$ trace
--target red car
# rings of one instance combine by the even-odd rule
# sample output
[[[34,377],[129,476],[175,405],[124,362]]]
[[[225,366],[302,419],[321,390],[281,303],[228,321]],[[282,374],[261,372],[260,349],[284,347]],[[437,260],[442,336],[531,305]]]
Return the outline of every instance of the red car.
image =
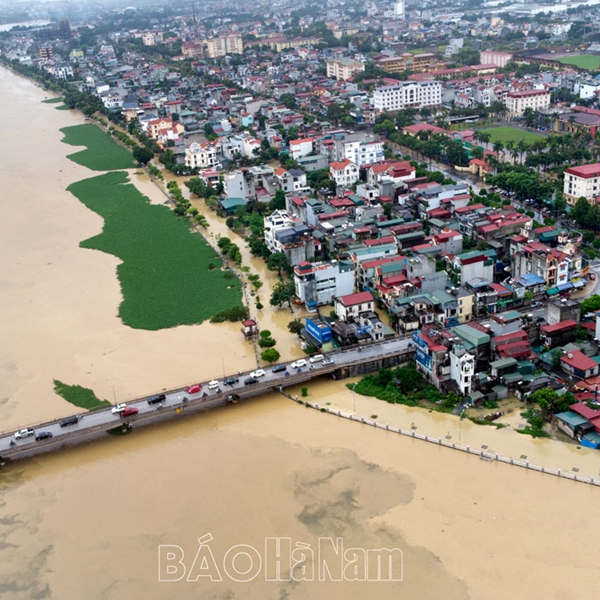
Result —
[[[187,390],[188,394],[192,394],[197,393],[201,391],[201,384],[196,384],[188,387]]]
[[[121,412],[121,416],[124,417],[136,415],[139,412],[137,407],[127,407]]]

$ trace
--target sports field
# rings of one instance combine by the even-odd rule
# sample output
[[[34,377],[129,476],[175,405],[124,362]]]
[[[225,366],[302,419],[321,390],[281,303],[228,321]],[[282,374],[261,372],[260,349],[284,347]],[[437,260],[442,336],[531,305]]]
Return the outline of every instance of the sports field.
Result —
[[[594,55],[589,55],[583,54],[581,55],[577,55],[560,57],[555,60],[563,64],[573,65],[579,68],[590,70],[598,70],[600,67],[600,56]]]
[[[530,143],[544,136],[535,133],[511,127],[498,127],[496,128],[492,128],[481,130],[486,133],[489,133],[491,137],[490,144],[497,142],[501,142],[504,144],[511,140],[516,143],[523,139],[526,143]]]

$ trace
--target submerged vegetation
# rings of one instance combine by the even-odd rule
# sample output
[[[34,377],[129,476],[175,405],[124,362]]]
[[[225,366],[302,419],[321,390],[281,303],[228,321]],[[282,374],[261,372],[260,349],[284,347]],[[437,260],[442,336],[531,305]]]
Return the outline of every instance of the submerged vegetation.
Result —
[[[58,380],[54,380],[54,391],[60,396],[68,402],[79,408],[93,410],[109,406],[112,404],[106,400],[102,400],[97,397],[91,389],[76,385],[68,385]]]
[[[74,146],[83,146],[87,149],[76,152],[68,156],[69,160],[95,171],[104,171],[133,168],[137,165],[131,153],[117,144],[113,139],[94,124],[85,124],[60,129],[64,136],[62,142]]]
[[[176,217],[168,207],[152,205],[128,180],[125,172],[112,172],[71,184],[68,189],[87,207],[101,216],[105,221],[102,233],[82,242],[81,247],[111,253],[122,261],[117,267],[123,298],[118,314],[125,324],[133,328],[153,330],[200,323],[223,311],[234,313],[237,320],[247,314],[241,303],[241,284],[237,278],[227,278],[229,270],[221,270],[221,259],[202,237],[191,232],[189,221]]]

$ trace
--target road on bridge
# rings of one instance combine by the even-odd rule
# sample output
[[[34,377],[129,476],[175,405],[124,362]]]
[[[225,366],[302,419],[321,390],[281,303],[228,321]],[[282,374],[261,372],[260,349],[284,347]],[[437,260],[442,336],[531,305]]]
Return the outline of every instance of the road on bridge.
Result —
[[[149,395],[125,403],[127,407],[138,408],[137,415],[125,416],[112,413],[112,407],[80,414],[80,419],[76,423],[63,427],[59,426],[62,419],[33,426],[34,435],[20,439],[16,439],[13,431],[0,434],[0,455],[9,458],[11,454],[21,454],[30,449],[35,453],[37,448],[41,449],[45,446],[50,450],[60,446],[71,438],[84,437],[86,432],[105,431],[126,423],[148,420],[153,416],[170,415],[178,408],[209,408],[224,402],[229,395],[237,394],[241,397],[254,395],[280,386],[284,387],[309,380],[322,374],[330,373],[341,367],[368,362],[405,351],[412,345],[409,337],[402,337],[357,347],[343,349],[326,354],[333,361],[329,364],[317,363],[311,364],[306,356],[307,365],[301,369],[292,369],[290,365],[286,365],[287,370],[273,372],[273,365],[264,369],[265,375],[259,378],[257,384],[245,385],[244,381],[251,376],[251,372],[241,372],[227,377],[236,377],[239,381],[231,385],[224,385],[223,379],[219,379],[219,387],[215,389],[208,389],[208,381],[202,382],[200,391],[191,394],[184,388],[164,392],[165,400],[156,404],[148,404]],[[42,432],[50,432],[52,436],[37,442],[35,436]]]

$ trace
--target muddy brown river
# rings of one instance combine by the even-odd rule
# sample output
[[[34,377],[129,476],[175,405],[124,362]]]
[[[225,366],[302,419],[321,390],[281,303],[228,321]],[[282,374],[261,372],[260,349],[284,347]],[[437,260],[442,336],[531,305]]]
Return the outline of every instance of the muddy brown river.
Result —
[[[478,458],[305,408],[276,393],[197,416],[10,465],[0,471],[0,594],[3,599],[55,598],[152,599],[190,598],[309,599],[419,598],[476,599],[591,598],[600,561],[597,540],[599,489]],[[1,68],[0,85],[6,114],[19,115],[18,126],[2,130],[0,174],[4,189],[0,199],[0,321],[1,429],[10,430],[41,420],[72,414],[73,408],[53,392],[53,380],[90,387],[102,398],[121,400],[256,366],[253,349],[234,324],[188,326],[155,333],[125,328],[116,316],[121,297],[114,256],[79,248],[79,242],[101,231],[103,221],[64,190],[72,182],[96,175],[66,158],[74,149],[61,143],[60,128],[84,122],[80,116],[41,102],[50,94]],[[550,440],[533,440],[515,433],[513,427],[497,431],[451,417],[352,395],[342,382],[319,380],[308,385],[309,399],[434,436],[442,436],[517,458],[526,454],[533,463],[598,476],[600,454]],[[273,333],[286,360],[300,354],[293,336],[285,334],[290,309],[253,313]],[[151,182],[131,170],[131,180],[156,203],[165,199]],[[276,279],[245,254],[245,263],[262,276],[267,289]],[[213,235],[228,235],[223,223],[214,218]]]

